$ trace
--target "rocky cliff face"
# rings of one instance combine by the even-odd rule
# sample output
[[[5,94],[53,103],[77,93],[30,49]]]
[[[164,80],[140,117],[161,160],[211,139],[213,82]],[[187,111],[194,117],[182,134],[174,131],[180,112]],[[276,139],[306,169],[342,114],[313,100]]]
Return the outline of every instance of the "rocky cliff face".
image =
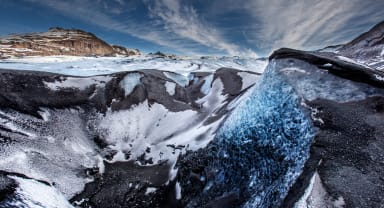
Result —
[[[353,59],[361,63],[368,65],[373,68],[378,68],[376,69],[384,70],[382,66],[384,62],[384,21],[375,26],[367,32],[359,36],[355,39],[341,47],[338,52],[342,55]]]
[[[80,30],[56,28],[51,28],[48,32],[24,34],[25,35],[12,35],[0,39],[0,57],[5,58],[12,57],[35,56],[67,55],[76,56],[109,56],[124,55],[122,56],[137,55],[141,53],[137,50],[128,49],[121,46],[112,46],[90,33]]]

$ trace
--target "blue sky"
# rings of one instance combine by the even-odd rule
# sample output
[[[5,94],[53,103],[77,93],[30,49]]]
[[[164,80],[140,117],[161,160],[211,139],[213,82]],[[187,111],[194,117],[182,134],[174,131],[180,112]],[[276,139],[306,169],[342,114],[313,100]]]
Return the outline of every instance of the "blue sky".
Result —
[[[209,54],[222,55],[254,56],[258,57],[266,56],[274,50],[283,47],[288,47],[307,50],[317,49],[330,45],[347,42],[384,19],[384,0],[41,0],[1,0],[0,9],[0,35],[6,35],[10,33],[19,33],[45,31],[51,27],[77,28],[92,32],[103,39],[110,43],[123,45],[130,48],[137,48],[144,52],[161,51],[172,53],[188,55],[205,55]]]

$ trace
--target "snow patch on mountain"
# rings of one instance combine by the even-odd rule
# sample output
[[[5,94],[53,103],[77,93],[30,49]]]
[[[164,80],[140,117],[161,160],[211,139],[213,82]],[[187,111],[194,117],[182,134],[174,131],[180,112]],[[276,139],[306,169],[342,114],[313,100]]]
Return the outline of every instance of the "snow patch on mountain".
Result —
[[[294,207],[295,208],[299,208],[320,207],[328,207],[341,208],[345,207],[345,203],[344,198],[340,196],[336,199],[332,199],[332,198],[327,192],[322,182],[318,173],[319,172],[315,172],[310,180],[310,182],[302,197],[297,201]]]
[[[347,79],[340,79],[331,74],[308,63],[300,60],[295,60],[297,67],[294,71],[288,70],[290,71],[285,70],[291,66],[278,66],[283,69],[278,73],[284,73],[290,84],[295,89],[298,94],[307,100],[312,101],[316,99],[324,99],[331,100],[342,103],[346,102],[362,100],[369,96],[373,96],[379,93],[377,89],[369,87],[369,85],[362,83],[355,82]],[[279,64],[275,61],[269,64],[273,66]],[[309,72],[312,76],[308,76]]]
[[[254,85],[255,81],[259,79],[260,75],[256,74],[252,74],[245,72],[239,72],[237,73],[242,79],[242,87],[241,91],[242,91],[253,85]]]
[[[196,101],[202,107],[199,112],[192,110],[188,110],[176,112],[169,111],[165,106],[157,103],[149,104],[147,100],[126,110],[122,110],[114,112],[109,111],[104,115],[100,115],[94,124],[101,137],[108,143],[108,147],[117,152],[113,159],[114,162],[119,161],[126,161],[138,158],[145,153],[145,160],[152,161],[148,164],[155,164],[167,160],[173,164],[176,160],[178,155],[186,150],[196,150],[205,146],[213,137],[223,118],[217,120],[213,122],[207,123],[209,118],[216,115],[215,113],[225,104],[226,96],[222,95],[223,88],[223,84],[220,79],[216,79],[212,84],[212,88],[206,96]]]
[[[98,77],[94,77],[87,79],[80,78],[74,77],[69,77],[63,78],[65,77],[60,77],[60,79],[54,82],[49,82],[43,81],[43,82],[46,86],[52,90],[59,90],[65,88],[77,88],[80,90],[84,90],[89,87],[93,85],[97,86],[102,87],[109,81],[111,80],[111,78],[107,76],[100,76]]]
[[[120,86],[124,89],[125,95],[126,96],[132,93],[134,89],[137,85],[141,84],[141,83],[140,79],[144,76],[140,73],[128,73],[120,83]]]
[[[18,200],[9,201],[7,205],[14,207],[18,207],[41,208],[59,208],[57,207],[66,208],[74,208],[63,195],[55,188],[46,184],[37,181],[32,179],[28,179],[22,178],[15,176],[8,176],[17,182],[18,186],[16,189],[16,197]]]
[[[44,111],[49,113],[49,119],[45,120],[34,117],[11,110],[5,111],[1,111],[1,117],[6,120],[19,130],[13,132],[9,132],[7,136],[13,138],[12,145],[6,145],[0,146],[0,156],[2,159],[0,165],[4,171],[20,173],[32,178],[49,182],[56,185],[54,186],[68,198],[81,191],[86,183],[92,180],[92,177],[85,174],[79,171],[85,168],[94,168],[103,169],[102,159],[95,145],[89,140],[89,136],[86,130],[85,123],[82,118],[82,112],[78,109],[65,109],[59,110],[45,109]],[[34,132],[36,136],[31,138],[29,135],[18,133],[28,131]],[[1,128],[8,128],[1,123],[0,123]]]
[[[0,60],[0,68],[23,70],[33,70],[42,71],[78,76],[90,76],[94,75],[107,74],[124,71],[131,71],[145,69],[157,69],[170,72],[163,73],[169,78],[173,79],[181,86],[185,86],[185,79],[180,78],[180,76],[188,76],[189,73],[198,71],[205,72],[211,72],[223,67],[228,68],[233,68],[245,71],[250,71],[262,73],[268,62],[267,60],[250,58],[244,59],[233,57],[229,57],[202,59],[197,57],[180,57],[176,59],[157,58],[149,56],[115,57],[90,57],[68,56],[55,56],[41,57],[33,57],[15,58]],[[171,72],[176,72],[180,75],[172,75]]]
[[[168,82],[168,80],[165,84],[166,90],[167,91],[169,95],[173,96],[175,93],[176,84],[172,82]]]
[[[203,79],[204,81],[204,83],[201,88],[201,92],[204,94],[208,94],[211,88],[211,86],[213,79],[213,74],[207,76]]]
[[[165,71],[162,73],[168,78],[172,80],[178,84],[178,85],[182,87],[186,87],[189,83],[189,79],[187,77],[177,73]]]

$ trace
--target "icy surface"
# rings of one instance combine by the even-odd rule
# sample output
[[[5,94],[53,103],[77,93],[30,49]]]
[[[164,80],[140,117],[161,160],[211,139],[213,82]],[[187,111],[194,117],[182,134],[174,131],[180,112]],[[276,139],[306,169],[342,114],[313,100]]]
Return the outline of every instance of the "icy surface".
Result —
[[[345,203],[343,197],[339,196],[337,199],[333,199],[327,192],[321,181],[319,174],[315,172],[311,179],[309,184],[303,196],[298,200],[294,206],[294,208],[309,208],[326,207],[341,208],[345,207]]]
[[[366,84],[360,83],[345,79],[342,79],[329,73],[322,69],[320,69],[315,66],[303,61],[295,60],[295,70],[291,70],[291,66],[283,60],[281,61],[277,60],[270,63],[270,66],[281,69],[279,73],[286,77],[288,82],[295,90],[298,94],[307,100],[311,101],[317,99],[325,99],[340,102],[345,102],[356,101],[364,99],[368,96],[373,96],[380,93],[378,89],[373,88]]]
[[[65,88],[77,88],[80,90],[84,90],[92,85],[97,85],[95,86],[103,87],[104,86],[106,82],[110,81],[111,78],[107,76],[101,76],[97,77],[94,77],[87,79],[73,77],[69,77],[65,78],[61,77],[61,80],[53,82],[44,82],[46,86],[52,90],[59,90]]]
[[[338,59],[343,61],[353,63],[358,65],[362,65],[362,64],[350,58],[343,56],[336,56]]]
[[[140,73],[128,73],[120,83],[120,86],[124,89],[125,95],[126,96],[130,94],[131,94],[135,87],[141,83],[140,79],[144,76]]]
[[[241,91],[242,90],[246,89],[251,86],[255,83],[255,80],[258,80],[260,76],[261,75],[247,73],[245,72],[238,72],[238,74],[242,79],[242,87]]]
[[[176,112],[172,112],[160,104],[156,103],[149,105],[147,100],[126,110],[122,110],[114,112],[108,111],[105,115],[101,115],[95,122],[95,127],[101,136],[108,143],[110,148],[119,152],[114,156],[113,161],[126,161],[133,158],[137,158],[146,152],[146,159],[151,159],[153,163],[157,163],[161,161],[167,160],[171,163],[175,162],[179,154],[185,151],[184,148],[175,149],[171,147],[186,147],[190,150],[196,150],[205,146],[213,139],[216,131],[222,119],[216,121],[208,124],[205,123],[210,116],[214,116],[216,111],[220,109],[224,104],[226,97],[222,95],[223,87],[223,83],[219,78],[212,82],[212,90],[205,96],[196,102],[201,105],[202,108],[200,113],[192,110],[188,110]]]
[[[278,75],[273,65],[270,65],[265,72],[259,85],[255,87],[252,95],[247,99],[237,108],[231,114],[220,130],[218,136],[223,144],[223,148],[220,154],[228,158],[232,158],[240,163],[249,163],[244,166],[248,168],[249,176],[245,183],[248,183],[248,191],[253,196],[251,200],[246,203],[244,207],[264,207],[275,206],[285,195],[290,187],[301,172],[303,166],[309,155],[309,147],[313,137],[312,125],[307,116],[300,106],[300,99],[292,88]],[[234,170],[227,173],[230,175],[241,170]],[[226,170],[230,168],[223,164]],[[254,155],[250,159],[248,155]]]
[[[181,191],[180,183],[178,182],[176,182],[175,189],[175,197],[178,201],[179,200],[182,198]]]
[[[84,174],[78,174],[85,168],[93,168],[102,165],[100,156],[96,146],[89,140],[89,136],[86,130],[85,123],[82,118],[82,112],[78,109],[52,110],[46,109],[42,109],[43,114],[48,115],[45,120],[36,118],[31,116],[12,111],[0,111],[1,120],[0,125],[3,129],[7,127],[3,124],[12,124],[16,130],[9,134],[14,140],[12,145],[4,145],[0,146],[0,156],[2,159],[0,162],[0,167],[5,171],[21,173],[35,179],[46,181],[54,185],[58,190],[63,193],[65,197],[70,197],[79,192],[84,188],[85,183],[93,179]],[[33,132],[33,137],[22,132]]]
[[[178,84],[179,85],[183,87],[187,86],[189,82],[189,79],[185,76],[172,72],[170,72],[164,71],[163,74],[168,78],[172,80]]]
[[[204,83],[201,88],[201,92],[204,94],[208,94],[211,88],[211,86],[213,78],[213,74],[211,74],[204,78]]]
[[[53,187],[40,182],[36,181],[32,179],[27,179],[14,176],[9,177],[13,179],[18,183],[18,187],[16,189],[16,196],[17,202],[15,199],[5,204],[11,207],[30,208],[71,208],[73,207],[60,192]]]
[[[165,84],[166,90],[167,91],[169,95],[173,96],[175,93],[176,84],[172,82],[168,82],[168,80]]]
[[[381,81],[384,81],[384,77],[379,75],[376,75],[375,73],[375,78]]]
[[[9,69],[44,71],[58,73],[67,75],[86,76],[105,74],[116,72],[137,70],[144,69],[156,69],[176,72],[186,76],[191,72],[202,71],[213,71],[223,67],[234,68],[241,70],[252,71],[262,73],[267,64],[266,60],[250,58],[244,59],[236,57],[223,57],[219,58],[213,57],[204,59],[197,57],[180,57],[176,59],[159,58],[148,56],[122,57],[87,57],[65,56],[49,56],[47,57],[34,57],[16,58],[0,60],[0,68]],[[171,79],[180,80],[180,79],[170,74]],[[185,81],[177,82],[181,87]]]
[[[156,192],[157,188],[152,187],[148,187],[146,190],[145,195],[146,195]]]
[[[306,160],[309,156],[309,148],[314,135],[314,131],[309,117],[300,104],[301,99],[290,85],[278,74],[277,69],[271,64],[266,70],[258,84],[252,88],[253,92],[234,109],[220,128],[215,138],[208,148],[208,152],[202,154],[209,154],[209,161],[205,171],[214,173],[206,180],[204,189],[189,205],[199,206],[204,204],[204,200],[211,200],[229,195],[242,195],[249,199],[243,207],[277,207],[287,193],[289,188],[300,174]],[[183,189],[189,187],[183,185]]]

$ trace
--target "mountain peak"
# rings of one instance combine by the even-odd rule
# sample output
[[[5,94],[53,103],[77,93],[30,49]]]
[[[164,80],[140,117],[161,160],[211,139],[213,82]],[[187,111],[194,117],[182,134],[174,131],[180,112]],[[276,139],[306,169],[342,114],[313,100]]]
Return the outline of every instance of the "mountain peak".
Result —
[[[368,31],[362,34],[350,42],[346,44],[340,49],[340,53],[348,57],[358,59],[371,59],[377,57],[384,56],[384,27],[384,20],[373,27]]]
[[[0,57],[3,58],[13,57],[34,56],[68,55],[77,56],[115,56],[120,55],[125,56],[134,55],[138,55],[141,53],[137,50],[128,49],[122,46],[116,47],[112,46],[107,43],[93,34],[79,29],[67,29],[58,27],[54,27],[45,32],[41,32],[22,34],[14,34],[0,39]]]

